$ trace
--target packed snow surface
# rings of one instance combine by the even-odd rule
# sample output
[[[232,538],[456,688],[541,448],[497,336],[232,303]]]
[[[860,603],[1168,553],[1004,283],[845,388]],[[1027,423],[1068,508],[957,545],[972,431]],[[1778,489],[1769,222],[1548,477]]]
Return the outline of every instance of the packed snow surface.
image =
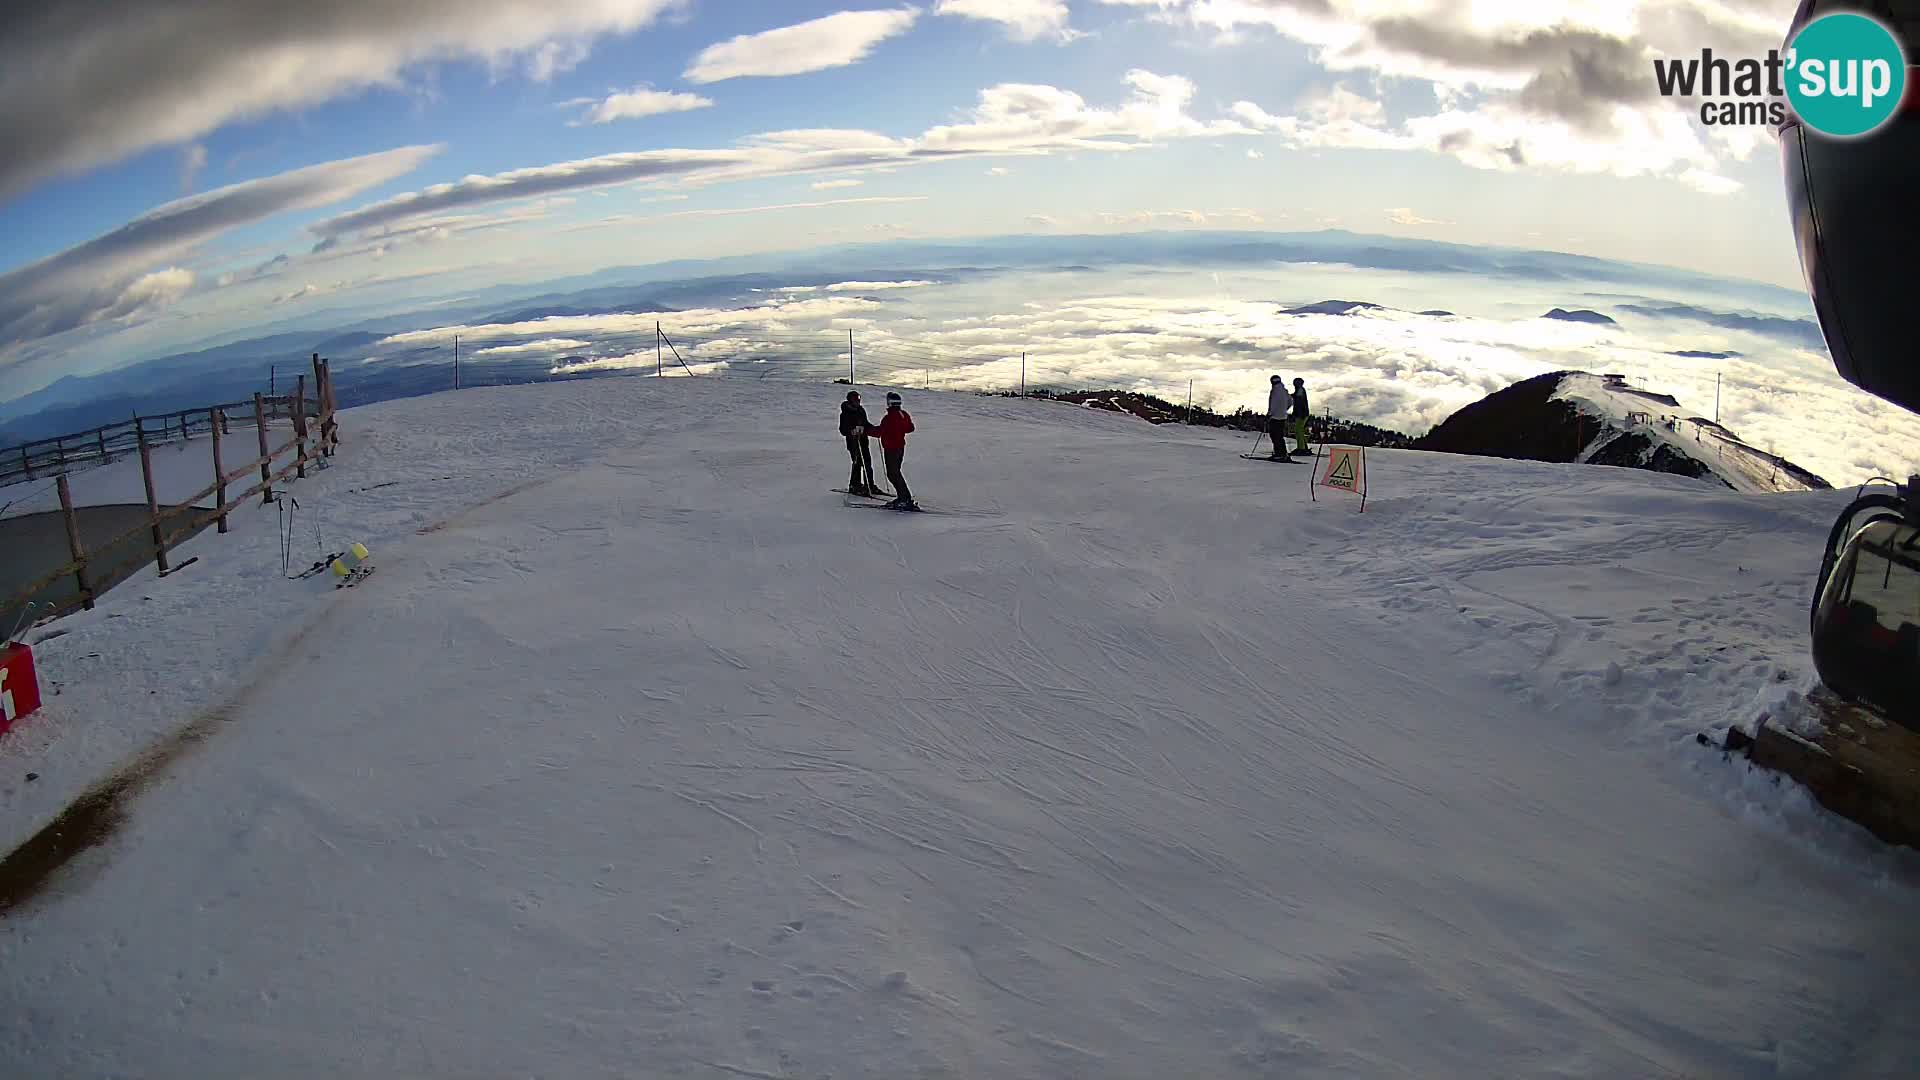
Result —
[[[1307,466],[1241,460],[1245,438],[1046,402],[914,393],[907,473],[928,514],[846,507],[835,389],[709,379],[631,379],[462,391],[348,411],[336,465],[294,485],[293,566],[361,540],[380,570],[353,590],[283,577],[279,510],[256,507],[175,555],[202,561],[162,581],[149,572],[35,636],[49,704],[0,742],[0,850],[11,850],[116,767],[189,724],[210,732],[127,802],[123,825],[0,921],[0,1075],[863,1077],[1907,1076],[1920,1058],[1920,925],[1914,861],[1694,740],[1789,700],[1811,683],[1803,636],[1808,579],[1839,492],[1754,496],[1650,472],[1400,452],[1370,453],[1368,505],[1331,489],[1310,502]]]

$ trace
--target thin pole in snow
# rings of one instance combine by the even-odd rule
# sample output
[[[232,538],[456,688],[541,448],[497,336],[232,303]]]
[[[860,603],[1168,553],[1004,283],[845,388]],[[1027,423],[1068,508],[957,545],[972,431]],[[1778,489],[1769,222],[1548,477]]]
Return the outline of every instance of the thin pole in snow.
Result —
[[[1189,393],[1186,411],[1186,422],[1190,427],[1191,423],[1191,413],[1194,381],[1190,378]]]
[[[1022,358],[1021,395],[1023,398],[1027,395],[1026,386],[1027,377],[1026,374],[1027,360],[1025,351],[1022,351]]]
[[[456,390],[460,388],[459,367],[458,334],[453,335],[453,365],[454,387]]]
[[[1716,401],[1714,419],[1717,425],[1720,413],[1721,385],[1721,375],[1716,372]]]
[[[659,323],[657,320],[656,325],[656,371],[657,377],[664,377],[663,364],[661,346],[661,341],[662,331]]]
[[[850,328],[848,332],[849,342],[848,348],[849,368],[849,385],[857,385],[855,364],[854,339],[854,331]]]

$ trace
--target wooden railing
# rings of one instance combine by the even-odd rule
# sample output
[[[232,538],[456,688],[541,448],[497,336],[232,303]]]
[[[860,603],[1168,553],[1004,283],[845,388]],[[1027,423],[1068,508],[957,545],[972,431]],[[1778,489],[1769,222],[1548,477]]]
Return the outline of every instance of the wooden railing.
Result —
[[[104,463],[135,452],[142,438],[152,447],[208,435],[216,414],[223,415],[221,434],[231,434],[232,421],[250,422],[251,401],[239,401],[150,416],[139,416],[92,429],[60,435],[0,448],[0,485],[41,478],[87,464]],[[292,411],[292,395],[266,398],[268,420],[290,420]],[[310,415],[319,415],[320,403],[316,400],[304,403]]]
[[[151,452],[156,443],[139,423],[134,423],[134,450],[140,457],[148,515],[138,525],[95,547],[107,552],[146,532],[152,541],[142,553],[104,568],[93,563],[82,541],[67,475],[63,472],[55,478],[72,561],[45,574],[0,603],[0,616],[27,603],[37,592],[71,575],[79,595],[34,616],[35,621],[94,606],[97,583],[118,581],[150,558],[163,576],[169,572],[168,550],[214,522],[219,533],[227,533],[229,513],[257,494],[270,504],[275,483],[292,475],[304,479],[309,461],[332,456],[339,440],[329,361],[313,356],[315,399],[307,400],[308,376],[302,374],[294,395],[271,399],[256,393],[250,402],[216,406],[175,415],[204,415],[211,446],[212,478],[206,487],[173,505],[162,507],[157,497]],[[235,411],[243,422],[251,421],[257,433],[258,456],[229,470],[224,447]],[[279,415],[291,419],[292,436],[280,446],[270,446],[269,421]],[[257,469],[259,479],[229,498],[229,487],[250,479]],[[215,505],[210,510],[194,505],[213,495]]]

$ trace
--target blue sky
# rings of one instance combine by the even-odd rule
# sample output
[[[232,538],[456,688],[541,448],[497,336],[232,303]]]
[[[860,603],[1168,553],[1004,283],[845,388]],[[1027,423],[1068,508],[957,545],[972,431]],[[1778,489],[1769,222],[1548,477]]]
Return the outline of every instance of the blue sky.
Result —
[[[899,6],[652,0],[422,0],[402,7],[357,0],[327,5],[211,0],[140,5],[109,21],[64,14],[13,16],[0,49],[0,128],[14,154],[0,173],[0,401],[48,382],[325,306],[375,310],[464,289],[647,262],[892,238],[1184,228],[1294,230],[1326,227],[1628,258],[1797,286],[1775,149],[1764,129],[1703,129],[1685,104],[1652,95],[1651,57],[1715,51],[1754,55],[1779,42],[1791,5],[1750,0],[1677,0],[1663,4],[1422,0],[950,0]]]

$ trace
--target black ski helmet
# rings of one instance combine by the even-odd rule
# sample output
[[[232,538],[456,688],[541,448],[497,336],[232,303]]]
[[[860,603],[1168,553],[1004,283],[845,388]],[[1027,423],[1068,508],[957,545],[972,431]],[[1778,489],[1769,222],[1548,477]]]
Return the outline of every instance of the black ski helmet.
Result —
[[[1270,381],[1273,384],[1280,384],[1283,380],[1282,376],[1276,375],[1271,376]]]

